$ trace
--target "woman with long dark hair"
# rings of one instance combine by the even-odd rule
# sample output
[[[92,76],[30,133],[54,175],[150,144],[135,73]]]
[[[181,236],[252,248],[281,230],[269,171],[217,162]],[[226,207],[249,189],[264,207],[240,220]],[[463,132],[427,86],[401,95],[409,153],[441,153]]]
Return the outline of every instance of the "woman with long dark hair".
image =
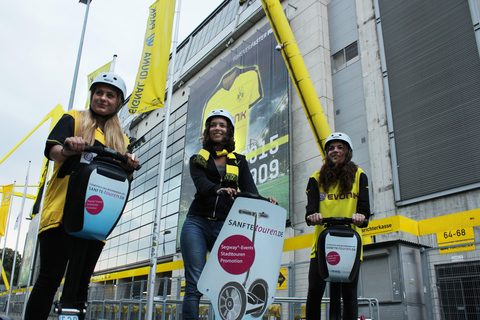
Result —
[[[365,219],[369,218],[370,212],[367,177],[361,168],[351,161],[353,156],[353,149],[351,139],[344,133],[337,132],[330,135],[326,140],[325,146],[326,158],[320,170],[315,172],[309,180],[307,188],[307,202],[305,219],[308,225],[315,225],[313,245],[312,245],[309,275],[309,283],[306,307],[306,320],[319,320],[321,316],[321,301],[327,283],[320,277],[318,265],[317,250],[317,241],[320,234],[324,229],[323,218],[332,217],[343,217],[352,218],[353,226],[361,237],[361,227]],[[358,276],[358,271],[351,283],[330,283],[330,319],[341,319],[341,297],[343,297],[343,320],[356,320],[358,312],[357,290]]]
[[[234,128],[234,117],[225,109],[215,109],[207,116],[203,133],[203,148],[198,154],[191,157],[190,162],[190,173],[196,189],[196,194],[188,212],[187,217],[183,226],[180,239],[182,255],[184,263],[186,284],[182,311],[184,319],[198,319],[199,313],[199,302],[202,295],[197,288],[198,280],[206,262],[206,255],[213,247],[233,203],[237,191],[259,194],[248,166],[245,156],[235,153]],[[270,196],[269,201],[275,204],[278,202]]]

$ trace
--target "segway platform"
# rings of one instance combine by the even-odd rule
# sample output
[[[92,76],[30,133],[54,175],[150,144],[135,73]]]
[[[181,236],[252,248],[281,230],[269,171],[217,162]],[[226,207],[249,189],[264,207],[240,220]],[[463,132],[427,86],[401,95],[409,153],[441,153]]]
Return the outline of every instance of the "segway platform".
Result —
[[[254,319],[261,318],[266,309],[274,301],[283,249],[286,214],[286,210],[265,200],[238,197],[233,204],[226,221],[217,239],[198,282],[197,288],[211,300],[215,313],[215,318],[225,320]]]

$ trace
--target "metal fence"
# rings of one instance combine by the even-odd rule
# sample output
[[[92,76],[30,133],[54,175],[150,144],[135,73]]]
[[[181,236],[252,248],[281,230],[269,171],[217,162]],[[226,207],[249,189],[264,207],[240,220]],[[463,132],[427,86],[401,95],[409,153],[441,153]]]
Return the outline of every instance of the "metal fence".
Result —
[[[473,320],[480,319],[480,261],[477,247],[480,242],[470,242],[472,243],[429,248],[422,250],[422,264],[425,289],[427,319],[436,320]]]

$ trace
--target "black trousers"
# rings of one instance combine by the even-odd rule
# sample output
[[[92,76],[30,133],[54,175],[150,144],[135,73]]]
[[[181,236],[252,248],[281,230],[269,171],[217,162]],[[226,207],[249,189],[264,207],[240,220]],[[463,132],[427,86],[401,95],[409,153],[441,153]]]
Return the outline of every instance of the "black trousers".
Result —
[[[351,283],[330,283],[330,320],[357,320],[358,314],[357,286],[358,284],[358,271]],[[321,302],[325,289],[326,283],[320,276],[318,269],[318,258],[312,258],[310,262],[308,281],[309,285],[308,289],[306,307],[306,320],[321,320]],[[341,297],[343,297],[343,318],[341,318]]]
[[[64,275],[71,252],[74,237],[67,234],[64,230],[62,226],[50,229],[39,234],[40,252],[40,273],[29,298],[26,308],[24,320],[46,320],[51,310],[54,297]],[[104,245],[103,241],[88,240],[87,253],[84,258],[84,267],[80,275],[80,282],[77,297],[77,301],[87,301],[88,295],[88,288],[91,276]]]

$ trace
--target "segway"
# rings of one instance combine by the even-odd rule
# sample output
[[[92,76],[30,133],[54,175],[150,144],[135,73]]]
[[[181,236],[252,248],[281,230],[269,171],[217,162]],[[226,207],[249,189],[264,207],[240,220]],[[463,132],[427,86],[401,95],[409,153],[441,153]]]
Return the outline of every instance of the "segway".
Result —
[[[71,173],[64,207],[63,224],[65,231],[75,237],[69,260],[61,299],[55,302],[55,311],[59,316],[59,320],[78,320],[80,315],[86,314],[87,305],[86,301],[77,302],[77,293],[85,256],[87,252],[87,240],[105,241],[120,219],[128,199],[130,188],[130,181],[127,174],[118,161],[127,164],[127,157],[120,153],[102,146],[86,146],[81,156],[80,162]],[[135,170],[141,169],[140,164]]]
[[[197,285],[198,289],[212,301],[216,319],[227,320],[233,320],[261,318],[267,308],[274,301],[282,255],[286,216],[286,210],[269,202],[267,198],[247,193],[238,193],[233,205],[211,252]]]
[[[352,219],[343,217],[331,217],[329,218],[323,218],[323,223],[326,228],[320,233],[317,244],[317,256],[320,276],[326,281],[333,282],[341,282],[348,283],[352,281],[357,273],[360,265],[361,248],[362,244],[360,236],[352,227]],[[362,228],[368,227],[368,219],[365,219]]]

